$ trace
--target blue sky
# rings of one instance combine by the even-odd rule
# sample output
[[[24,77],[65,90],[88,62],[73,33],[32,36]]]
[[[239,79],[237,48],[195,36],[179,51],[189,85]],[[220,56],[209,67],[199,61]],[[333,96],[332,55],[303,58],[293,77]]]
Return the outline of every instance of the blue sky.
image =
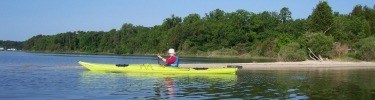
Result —
[[[210,11],[218,8],[227,12],[232,12],[240,9],[244,9],[250,12],[258,13],[264,11],[274,11],[278,12],[283,7],[288,7],[291,12],[294,19],[301,18],[305,18],[310,15],[313,9],[320,0],[0,0],[0,40],[8,40],[23,41],[28,39],[35,35],[42,34],[47,35],[79,30],[84,31],[107,31],[111,29],[119,29],[123,23],[131,23],[135,25],[152,26],[161,24],[165,18],[169,17],[173,14],[180,17],[184,17],[192,13],[196,13],[202,16]],[[356,4],[366,5],[370,7],[374,6],[375,0],[329,0],[328,2],[334,11],[340,12],[342,14],[348,14]]]

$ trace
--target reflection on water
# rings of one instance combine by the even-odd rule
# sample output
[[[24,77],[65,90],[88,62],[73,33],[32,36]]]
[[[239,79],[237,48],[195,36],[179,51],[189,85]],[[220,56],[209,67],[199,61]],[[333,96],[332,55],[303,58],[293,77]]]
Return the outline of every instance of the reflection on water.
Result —
[[[373,77],[375,76],[374,69],[366,69],[364,70],[311,70],[289,71],[245,71],[239,74],[237,79],[241,86],[246,86],[250,88],[235,88],[239,91],[250,91],[248,92],[238,92],[241,96],[250,95],[247,97],[253,97],[257,99],[262,98],[296,99],[360,99],[375,100],[375,80]]]
[[[38,100],[71,99],[134,99],[237,99],[235,98],[244,99],[334,99],[375,100],[375,68],[369,69],[347,70],[332,70],[326,69],[304,70],[259,71],[240,71],[235,75],[214,75],[204,75],[178,74],[174,75],[168,74],[145,74],[123,73],[101,73],[88,71],[81,66],[77,64],[77,61],[84,61],[108,63],[154,63],[156,58],[152,57],[124,56],[81,55],[65,54],[61,55],[28,53],[22,52],[0,52],[0,100],[16,99],[27,100],[34,99]],[[189,61],[196,62],[194,60]]]
[[[177,97],[192,98],[204,97],[206,98],[210,96],[215,97],[221,94],[226,94],[223,91],[230,89],[236,82],[236,75],[230,74],[215,75],[215,74],[204,75],[178,74],[151,74],[129,73],[107,73],[87,71],[82,73],[82,76],[80,80],[82,87],[86,88],[95,89],[105,89],[114,90],[109,95],[122,95],[129,96],[128,100],[129,99],[137,99],[141,98],[146,99],[169,99]]]
[[[123,96],[124,98],[131,99],[190,99],[194,98],[215,99],[232,99],[236,98],[243,99],[370,99],[374,100],[375,96],[375,79],[371,78],[375,75],[372,73],[360,74],[363,70],[340,70],[336,71],[328,70],[303,70],[301,71],[241,71],[236,75],[197,75],[179,74],[175,75],[155,74],[106,73],[86,71],[82,73],[82,77],[80,79],[81,87],[87,89],[93,89],[99,91],[107,91],[109,95]],[[370,72],[375,70],[366,70]]]

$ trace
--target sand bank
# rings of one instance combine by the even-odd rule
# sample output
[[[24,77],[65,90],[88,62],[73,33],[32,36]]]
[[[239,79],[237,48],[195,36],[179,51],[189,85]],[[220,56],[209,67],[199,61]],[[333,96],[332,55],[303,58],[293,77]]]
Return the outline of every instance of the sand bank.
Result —
[[[375,69],[375,62],[349,62],[331,61],[305,61],[301,62],[282,62],[262,63],[219,63],[199,64],[180,64],[180,67],[205,67],[209,68],[214,67],[224,67],[228,65],[238,65],[243,66],[243,69],[246,70],[291,70],[310,69]]]

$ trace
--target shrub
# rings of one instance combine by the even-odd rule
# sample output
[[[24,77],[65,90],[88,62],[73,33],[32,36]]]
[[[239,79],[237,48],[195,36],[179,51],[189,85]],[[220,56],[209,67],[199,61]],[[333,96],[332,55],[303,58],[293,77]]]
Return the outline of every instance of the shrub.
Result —
[[[276,44],[275,39],[271,38],[268,39],[261,44],[261,56],[270,57],[277,57],[277,52],[275,52]]]
[[[367,61],[371,61],[375,60],[375,37],[367,37],[369,38],[365,38],[358,41],[355,45],[356,57],[359,59]]]
[[[280,57],[278,57],[280,61],[302,61],[306,59],[306,54],[305,50],[301,49],[301,48],[300,44],[296,42],[291,42],[293,43],[290,43],[286,45],[281,47],[278,55]]]
[[[232,49],[236,50],[236,52],[237,50],[239,54],[244,54],[248,52],[249,50],[249,48],[246,44],[242,43],[240,44],[238,44],[232,47]]]
[[[336,42],[335,44],[334,42],[334,46],[333,50],[334,56],[338,57],[339,56],[346,55],[348,53],[349,47],[345,44],[341,44],[340,42]]]
[[[250,47],[249,51],[249,55],[254,56],[261,56],[261,42],[259,41],[254,41],[253,45],[251,46]]]
[[[320,55],[324,57],[328,57],[331,58],[332,56],[333,41],[334,41],[332,36],[327,36],[322,33],[323,32],[320,32],[316,33],[309,33],[305,34],[305,39],[306,47],[307,47],[313,50],[313,51],[316,55]]]
[[[209,53],[204,51],[198,50],[196,54],[196,56],[209,56]]]

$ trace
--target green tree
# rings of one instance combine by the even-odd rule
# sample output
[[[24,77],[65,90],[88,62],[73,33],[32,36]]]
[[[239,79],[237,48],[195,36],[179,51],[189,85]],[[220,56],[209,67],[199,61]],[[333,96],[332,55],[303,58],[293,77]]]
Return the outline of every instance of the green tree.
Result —
[[[162,26],[163,26],[167,29],[169,29],[176,26],[181,24],[182,20],[181,17],[180,17],[173,15],[172,14],[171,18],[166,18],[163,23]]]
[[[370,32],[371,33],[373,34],[371,35],[375,35],[375,9],[372,9],[366,6],[362,9],[365,11],[363,11],[365,19],[369,22]]]
[[[208,14],[207,13],[205,18],[209,20],[223,20],[225,17],[225,12],[224,11],[219,9],[215,9],[214,11],[210,11]]]
[[[352,44],[356,42],[360,39],[367,37],[371,35],[369,22],[362,17],[358,16],[351,16],[345,15],[341,15],[336,17],[335,16],[334,25],[334,31],[332,35],[335,39],[335,41],[336,41],[347,44]]]
[[[319,3],[314,10],[313,9],[312,15],[310,15],[308,19],[309,23],[309,30],[312,32],[324,32],[326,34],[330,34],[332,29],[331,29],[333,25],[334,19],[334,18],[331,7],[330,7],[326,1],[323,1]]]
[[[98,51],[109,53],[114,53],[114,47],[115,49],[114,40],[110,37],[114,37],[112,36],[116,33],[116,29],[113,29],[108,32],[104,33],[102,38],[100,39],[99,48],[100,50]]]
[[[1,48],[7,49],[14,48],[18,50],[21,50],[22,48],[23,42],[19,41],[12,41],[8,40],[6,41],[0,40],[0,48],[3,47]]]
[[[362,59],[360,60],[371,61],[375,60],[375,37],[371,36],[373,37],[369,37],[359,40],[355,45],[355,51],[357,51],[356,54],[357,58]]]
[[[196,22],[200,20],[201,19],[199,14],[190,14],[184,18],[183,21],[184,24],[191,24]]]
[[[279,14],[281,23],[284,23],[289,22],[293,20],[291,16],[292,14],[289,10],[289,8],[285,7],[283,7],[280,11],[280,13]]]
[[[352,16],[363,16],[363,10],[361,5],[356,5],[353,9],[351,13]]]
[[[292,27],[293,21],[292,17],[291,16],[292,13],[288,10],[290,9],[286,7],[283,7],[280,11],[279,15],[279,19],[278,19],[280,23],[275,29],[279,32],[284,33],[288,33],[293,34],[291,33],[296,33],[294,27]]]
[[[23,48],[25,50],[29,50],[34,51],[38,50],[35,48],[40,48],[36,46],[38,46],[42,43],[38,43],[37,41],[43,38],[44,38],[44,36],[40,34],[41,35],[38,35],[34,36],[29,39],[25,41]]]
[[[276,27],[278,26],[279,22],[278,18],[278,14],[275,12],[270,12],[264,11],[264,12],[250,16],[250,22],[249,22],[251,27],[251,31],[258,33],[261,33],[267,31],[272,30]]]

